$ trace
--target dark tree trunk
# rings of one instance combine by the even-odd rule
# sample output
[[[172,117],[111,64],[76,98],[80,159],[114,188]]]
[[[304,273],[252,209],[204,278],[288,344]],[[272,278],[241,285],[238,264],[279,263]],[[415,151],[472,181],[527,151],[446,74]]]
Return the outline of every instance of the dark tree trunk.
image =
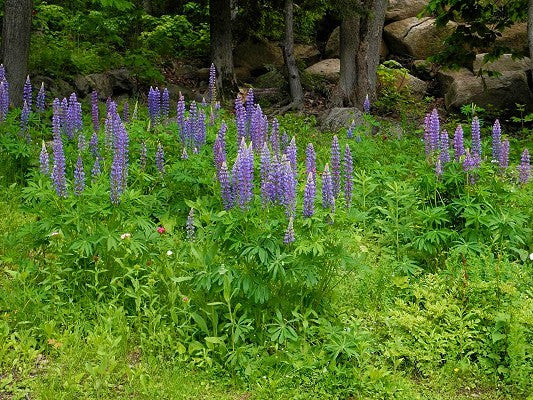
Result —
[[[346,17],[341,21],[340,30],[340,72],[339,83],[332,96],[332,105],[337,106],[354,106],[354,94],[357,70],[356,67],[356,58],[359,42],[359,38],[357,34],[359,30],[359,17],[355,15],[351,15]]]
[[[528,33],[529,51],[532,79],[533,77],[533,0],[529,0],[528,11]]]
[[[332,96],[331,102],[333,106],[354,106],[361,108],[367,94],[371,99],[375,98],[377,74],[376,74],[379,63],[379,57],[387,0],[363,0],[360,4],[361,11],[359,15],[355,14],[351,11],[347,11],[341,23],[340,32],[340,76],[339,83]]]
[[[238,88],[233,65],[231,19],[231,0],[210,0],[210,29],[211,51],[212,62],[215,64],[217,72],[217,92],[221,100],[229,100],[234,98],[238,92]]]
[[[370,99],[375,99],[376,94],[377,69],[379,64],[380,50],[382,38],[382,34],[387,4],[387,0],[364,0],[364,8],[369,11],[360,17],[359,37],[359,43],[356,60],[357,66],[357,76],[354,93],[355,102],[358,107],[362,107],[365,97],[368,95]]]
[[[288,73],[288,77],[291,99],[290,109],[302,109],[304,104],[304,96],[299,73],[294,54],[294,43],[293,20],[293,0],[285,0],[284,8],[285,30],[285,35],[283,49],[283,54],[285,63]]]
[[[18,107],[22,105],[23,91],[23,87],[28,71],[28,63],[30,42],[31,24],[33,0],[5,0],[2,39],[2,58],[10,88],[10,96],[12,104]]]

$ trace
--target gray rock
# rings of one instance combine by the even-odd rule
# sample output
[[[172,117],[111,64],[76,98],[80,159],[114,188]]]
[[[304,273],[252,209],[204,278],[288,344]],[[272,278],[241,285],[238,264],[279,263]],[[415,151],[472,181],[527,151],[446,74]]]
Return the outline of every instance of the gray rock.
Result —
[[[363,112],[355,108],[334,108],[323,111],[318,117],[321,131],[337,132],[342,129],[346,129],[350,126],[353,120],[357,125],[363,121]]]
[[[428,2],[427,0],[389,0],[389,4],[386,11],[386,21],[397,21],[412,17],[415,17],[427,6]]]
[[[502,32],[502,36],[496,39],[496,44],[510,48],[512,51],[526,55],[528,54],[527,24],[528,23],[522,22],[524,23],[517,23],[509,27]]]
[[[305,66],[309,66],[319,61],[321,56],[320,52],[315,45],[298,44],[294,44],[294,55],[297,60],[302,60]]]
[[[442,87],[444,96],[445,104],[447,108],[457,108],[465,104],[474,103],[482,107],[486,107],[490,105],[503,110],[507,109],[514,108],[516,103],[525,104],[529,111],[533,109],[533,94],[528,87],[527,76],[525,72],[520,70],[502,72],[501,76],[495,77],[477,77],[468,69],[463,68],[456,71],[440,71],[438,77]]]
[[[253,73],[256,71],[263,71],[268,65],[281,66],[284,64],[281,48],[276,44],[266,41],[257,41],[247,40],[236,47],[234,51],[234,65],[238,67],[247,67]]]
[[[424,81],[406,72],[402,72],[401,70],[392,70],[395,77],[395,85],[397,90],[401,91],[406,90],[413,96],[421,100],[425,95],[427,90],[428,84]]]
[[[453,30],[457,23],[450,22],[444,27],[440,28],[436,27],[434,18],[425,18],[419,19],[415,17],[411,17],[400,21],[394,22],[385,26],[384,31],[384,36],[390,52],[394,54],[404,55],[408,55],[416,59],[425,59],[441,51],[444,46],[444,40]]]
[[[499,72],[508,71],[528,71],[531,67],[530,60],[527,56],[521,59],[512,59],[511,54],[504,54],[498,59],[492,62],[484,63],[483,59],[486,53],[481,54],[477,54],[473,64],[474,73],[478,73],[480,69],[487,71],[495,71]]]
[[[80,97],[84,97],[91,93],[94,89],[98,92],[98,96],[100,100],[105,100],[113,95],[113,91],[109,77],[107,74],[100,73],[98,74],[92,74],[85,76],[78,76],[74,79],[74,83],[77,91]]]
[[[340,61],[337,57],[332,59],[326,59],[319,62],[305,69],[305,72],[312,76],[325,79],[334,82],[338,81],[340,73]]]
[[[134,93],[136,90],[136,86],[135,82],[131,76],[130,72],[126,69],[122,68],[123,69],[112,70],[107,73],[110,83],[112,89],[113,95],[130,94]]]

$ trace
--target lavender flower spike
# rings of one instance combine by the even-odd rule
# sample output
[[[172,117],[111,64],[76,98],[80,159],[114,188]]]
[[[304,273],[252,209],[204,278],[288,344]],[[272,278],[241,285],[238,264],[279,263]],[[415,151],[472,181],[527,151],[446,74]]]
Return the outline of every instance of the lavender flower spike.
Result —
[[[75,195],[79,196],[83,191],[85,187],[85,174],[81,154],[79,154],[78,157],[74,173],[74,191]]]
[[[475,116],[472,121],[472,156],[477,158],[481,160],[482,149],[481,148],[480,125],[479,120],[477,116]]]
[[[216,100],[216,68],[214,64],[215,63],[212,63],[209,70],[209,76],[208,95],[208,99],[207,99],[210,104],[214,103]]]
[[[220,171],[218,175],[220,186],[221,195],[225,210],[227,210],[233,207],[234,203],[233,194],[231,186],[231,181],[229,173],[226,162],[224,161],[221,166]]]
[[[464,136],[462,126],[459,124],[456,129],[455,132],[453,143],[454,147],[454,156],[456,161],[459,161],[461,156],[462,157],[465,153],[464,144]]]
[[[44,84],[44,82],[43,82],[38,93],[36,101],[36,107],[38,112],[44,112],[45,108],[45,104],[46,94]]]
[[[365,113],[369,113],[370,111],[371,106],[369,98],[369,95],[367,94],[363,103],[363,109]]]
[[[61,136],[59,111],[60,112],[59,100],[54,100],[54,113],[52,118],[53,138],[53,157],[54,157],[51,177],[57,194],[60,197],[67,197],[66,179],[65,170],[66,167],[65,162],[65,158]]]
[[[350,209],[352,199],[353,187],[353,161],[349,145],[346,144],[344,155],[344,190],[346,205]]]
[[[332,179],[332,186],[333,196],[337,197],[340,191],[341,177],[341,173],[340,168],[341,170],[340,149],[338,139],[336,135],[333,138],[331,150],[331,157]]]
[[[316,193],[316,186],[314,177],[312,172],[309,172],[307,176],[307,181],[304,189],[303,210],[303,217],[307,218],[311,217],[314,213],[314,204]]]
[[[508,141],[507,139],[502,142],[500,158],[499,159],[499,166],[502,171],[502,172],[506,170],[508,166],[509,162],[509,151],[510,147],[509,140]]]
[[[284,237],[284,243],[288,245],[294,242],[295,240],[295,234],[293,224],[293,217],[290,217],[289,221]]]
[[[333,188],[332,177],[329,169],[329,165],[326,163],[322,177],[322,205],[324,209],[329,208],[334,208],[334,201]]]
[[[430,147],[429,149],[431,152],[439,150],[438,149],[440,134],[440,124],[438,111],[434,108],[429,119],[429,135]]]
[[[32,102],[32,86],[29,75],[28,75],[23,88],[23,101],[27,103],[29,109],[31,110]]]
[[[44,175],[48,176],[50,173],[49,156],[44,140],[42,142],[42,148],[41,150],[39,159],[40,163],[40,172]]]
[[[165,170],[164,155],[164,151],[162,146],[160,142],[159,141],[155,157],[156,159],[156,167],[160,174],[164,174]]]
[[[528,149],[525,149],[522,154],[521,158],[521,162],[519,166],[518,165],[519,177],[519,182],[524,185],[527,184],[530,178],[530,173],[531,169],[530,162],[530,157]]]
[[[100,129],[99,119],[98,98],[98,93],[94,90],[91,94],[91,115],[93,127],[94,132],[98,132]]]
[[[498,119],[496,119],[494,125],[493,124],[492,137],[492,157],[494,161],[498,161],[500,159],[502,142],[501,144],[501,127]]]
[[[441,162],[442,166],[443,165],[447,163],[450,162],[449,145],[449,138],[448,134],[446,130],[443,130],[440,137],[440,151],[439,158]]]

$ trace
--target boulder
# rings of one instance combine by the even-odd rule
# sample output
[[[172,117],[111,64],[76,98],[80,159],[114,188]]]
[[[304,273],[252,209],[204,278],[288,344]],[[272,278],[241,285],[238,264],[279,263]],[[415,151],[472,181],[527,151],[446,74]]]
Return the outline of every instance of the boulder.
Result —
[[[512,51],[526,55],[528,52],[527,24],[527,23],[517,23],[507,28],[502,32],[502,36],[496,39],[496,44],[502,46],[508,47]]]
[[[428,86],[426,82],[406,72],[399,70],[392,70],[395,77],[394,84],[399,91],[406,90],[413,96],[419,99],[421,99],[425,96]]]
[[[387,8],[385,17],[387,21],[397,21],[412,17],[415,17],[427,6],[428,2],[427,0],[389,0],[389,4]]]
[[[333,82],[338,81],[340,73],[340,60],[337,58],[330,59],[326,59],[319,62],[305,69],[305,72],[312,76],[325,79]]]
[[[394,22],[385,26],[384,31],[384,36],[390,52],[394,54],[404,55],[408,55],[416,59],[425,59],[441,51],[444,46],[444,40],[453,30],[456,25],[454,22],[449,22],[445,27],[439,28],[435,25],[435,20],[432,18],[425,18],[419,19],[415,17],[411,17],[403,20]]]
[[[74,80],[74,84],[76,88],[77,92],[80,97],[84,97],[91,93],[95,89],[97,92],[100,100],[105,100],[113,95],[113,90],[110,79],[108,75],[103,73],[99,73],[97,74],[92,74],[85,76],[77,76]]]
[[[344,108],[338,107],[323,111],[318,117],[321,130],[326,132],[336,132],[342,129],[348,129],[353,120],[357,124],[363,123],[363,112],[355,108]]]
[[[483,59],[486,53],[482,54],[477,54],[473,64],[473,71],[477,74],[481,68],[485,71],[495,71],[499,72],[508,71],[528,71],[531,67],[530,60],[527,56],[521,59],[513,59],[511,54],[503,54],[500,58],[496,60],[491,62],[485,63]]]
[[[189,89],[187,87],[175,84],[168,84],[167,88],[169,92],[169,96],[171,100],[175,101],[179,100],[179,97],[180,93],[183,95],[186,100],[190,100],[190,99],[194,98],[195,94]]]
[[[340,52],[340,27],[338,27],[333,30],[326,44],[325,55],[329,58],[339,58]],[[380,59],[385,60],[389,52],[387,45],[383,39],[380,48]]]
[[[319,61],[321,55],[319,51],[316,46],[303,44],[294,44],[294,55],[296,59],[301,61],[306,65],[304,66],[309,66]]]
[[[266,72],[266,66],[272,65],[280,67],[284,64],[281,48],[277,45],[267,41],[259,41],[247,40],[236,47],[234,51],[234,65],[238,67],[248,67],[252,74],[256,76]]]
[[[533,109],[533,93],[529,90],[526,72],[518,70],[508,71],[503,71],[499,77],[477,77],[468,69],[463,68],[456,71],[440,71],[438,77],[442,87],[444,96],[445,104],[447,108],[457,108],[465,104],[474,103],[482,107],[486,107],[490,105],[503,110],[515,107],[515,103],[525,104],[529,110]]]
[[[132,94],[136,91],[136,86],[135,82],[131,76],[130,71],[124,68],[113,70],[107,72],[113,95],[118,96],[124,94]]]

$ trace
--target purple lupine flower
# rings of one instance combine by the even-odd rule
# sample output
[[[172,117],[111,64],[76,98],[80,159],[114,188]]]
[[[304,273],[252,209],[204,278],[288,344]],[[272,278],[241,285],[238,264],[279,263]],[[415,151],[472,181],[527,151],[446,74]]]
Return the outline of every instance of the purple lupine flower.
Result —
[[[234,178],[236,181],[235,190],[240,208],[244,210],[252,199],[253,195],[253,153],[251,143],[248,147],[243,139],[240,146],[237,158],[234,168],[235,169]]]
[[[260,188],[263,205],[266,205],[269,200],[268,185],[268,179],[270,167],[271,156],[270,151],[266,142],[265,141],[261,150],[260,159],[260,175],[261,179]]]
[[[6,80],[2,80],[1,82],[0,80],[0,119],[1,121],[5,121],[9,108],[9,85]]]
[[[40,89],[37,96],[36,103],[36,108],[38,112],[44,112],[45,108],[46,90],[45,92],[44,82],[42,82]]]
[[[425,153],[426,157],[430,155],[431,151],[431,142],[430,129],[430,125],[431,113],[427,113],[424,120],[424,137]]]
[[[162,93],[161,98],[161,116],[166,119],[169,115],[170,105],[170,97],[169,92],[167,88],[165,88]]]
[[[5,73],[5,68],[2,63],[1,65],[0,63],[0,81],[4,81],[6,80]]]
[[[344,179],[344,191],[346,204],[348,208],[350,208],[352,199],[353,187],[353,161],[349,145],[346,144],[343,163],[344,171],[343,177]]]
[[[85,186],[85,175],[82,157],[81,158],[81,154],[79,154],[78,157],[74,172],[74,191],[75,195],[79,196],[84,190]]]
[[[269,139],[272,151],[274,154],[279,155],[280,153],[280,148],[279,127],[279,123],[276,117],[273,121],[272,124]]]
[[[60,119],[60,110],[59,101],[57,98],[54,102],[54,111],[52,119],[53,141],[53,157],[54,157],[51,176],[56,192],[59,197],[67,197],[67,193],[65,169],[66,167],[65,162],[65,158],[61,136]]]
[[[284,235],[284,239],[283,240],[285,244],[289,245],[295,241],[295,234],[293,224],[293,218],[292,215],[289,219],[288,225],[286,231]]]
[[[128,143],[129,141],[127,132],[116,111],[112,117],[114,129],[113,154],[113,160],[111,165],[110,180],[110,197],[111,201],[114,205],[118,205],[120,202],[120,198],[127,186],[128,168]]]
[[[204,110],[200,110],[197,117],[195,125],[195,129],[194,140],[196,146],[199,150],[206,142],[206,116]]]
[[[87,146],[86,138],[84,133],[80,131],[78,134],[78,149],[80,152],[84,152],[86,150]]]
[[[224,153],[226,153],[226,141],[227,125],[223,120],[220,126],[218,135],[220,136],[221,140],[221,146]]]
[[[441,160],[439,157],[436,161],[435,166],[435,173],[438,179],[439,178],[441,177],[443,173],[443,169]]]
[[[195,228],[194,221],[195,223],[194,214],[194,210],[195,209],[191,208],[188,215],[186,225],[187,240],[194,241],[195,237]]]
[[[42,148],[40,154],[39,160],[40,162],[40,172],[44,175],[48,176],[50,173],[50,169],[49,154],[46,147],[44,140],[42,142]]]
[[[454,147],[454,156],[456,161],[459,161],[462,156],[465,155],[464,142],[464,135],[463,130],[461,125],[459,124],[456,129],[455,132],[453,143]]]
[[[25,100],[24,103],[21,114],[20,126],[22,131],[25,133],[28,127],[28,123],[30,114],[30,107],[29,105]]]
[[[226,156],[224,147],[223,142],[223,138],[219,135],[221,134],[217,134],[215,140],[213,147],[213,153],[215,165],[217,173],[218,174],[222,165],[222,163],[226,161]]]
[[[32,86],[29,75],[28,75],[24,85],[23,88],[23,101],[27,103],[29,109],[31,110],[32,102]]]
[[[185,102],[184,97],[180,92],[176,110],[177,114],[177,121],[179,130],[179,134],[183,144],[184,143],[185,143],[185,117],[186,106]]]
[[[156,167],[160,174],[164,174],[165,170],[164,153],[163,147],[162,146],[160,142],[158,142],[157,150],[156,153],[155,157],[156,161]]]
[[[472,121],[472,127],[471,125],[472,135],[472,157],[477,157],[480,161],[481,159],[482,150],[481,148],[480,125],[480,124],[479,120],[477,116],[475,116]]]
[[[123,119],[124,123],[129,123],[130,121],[130,115],[129,108],[130,108],[128,99],[127,101],[126,99],[123,105]]]
[[[303,216],[306,218],[311,217],[314,213],[314,204],[316,193],[316,185],[314,176],[312,172],[308,172],[306,184],[304,189],[303,208]]]
[[[499,166],[503,173],[508,167],[509,161],[509,152],[510,148],[509,139],[508,141],[507,139],[502,142],[500,158],[499,159]]]
[[[98,100],[98,94],[94,89],[91,95],[91,116],[93,127],[94,132],[98,132],[100,129],[99,115]]]
[[[212,63],[209,70],[209,75],[208,96],[208,101],[211,105],[216,99],[216,68],[214,64],[215,63]]]
[[[337,197],[340,191],[341,177],[341,166],[340,149],[338,139],[336,135],[333,138],[331,149],[331,157],[332,179],[332,186],[333,196]]]
[[[79,102],[75,93],[72,93],[69,99],[69,108],[72,107],[73,122],[73,126],[74,130],[81,130],[83,126],[83,116],[82,112],[81,103]]]
[[[98,137],[96,132],[93,132],[90,139],[89,144],[89,148],[91,153],[95,158],[99,154],[98,143]]]
[[[289,217],[294,215],[296,206],[296,187],[297,183],[295,177],[291,164],[287,157],[283,155],[281,164],[282,170],[282,175],[281,184],[283,192],[282,199],[282,203],[285,207],[285,211],[287,216]]]
[[[148,111],[150,120],[153,126],[155,125],[160,115],[161,107],[161,96],[158,88],[150,87],[148,97]]]
[[[449,136],[446,130],[443,129],[440,138],[440,151],[439,158],[441,162],[441,165],[443,165],[449,162],[450,162],[449,145]]]
[[[242,101],[239,95],[235,101],[235,115],[237,131],[237,143],[239,144],[243,138],[247,138],[246,127],[246,111],[242,102]]]
[[[329,208],[334,209],[334,201],[333,188],[332,177],[329,169],[329,165],[326,163],[322,177],[322,205],[324,209]]]
[[[468,183],[470,184],[474,184],[477,178],[474,171],[479,165],[478,159],[474,154],[473,156],[467,148],[466,152],[465,157],[463,161],[463,169],[468,175]]]
[[[147,148],[146,143],[144,140],[141,144],[139,162],[141,170],[145,170],[146,169],[147,161]]]
[[[313,179],[314,179],[316,172],[316,154],[312,143],[308,143],[308,145],[306,149],[306,159],[305,163],[306,167],[306,174],[312,173]]]
[[[197,113],[198,109],[195,101],[192,101],[189,107],[189,117],[190,117],[194,120],[196,119],[197,115]]]
[[[355,121],[353,120],[350,126],[347,131],[347,137],[348,139],[352,139],[353,137],[353,132],[355,128]]]
[[[189,158],[186,148],[184,147],[181,155],[181,159],[185,160],[189,159]]]
[[[281,203],[283,198],[282,176],[283,174],[282,168],[283,168],[277,155],[273,154],[270,161],[267,178],[265,185],[264,194],[267,200],[273,203],[277,202]]]
[[[498,161],[500,159],[501,151],[501,127],[498,119],[496,119],[493,126],[492,135],[492,156],[494,161]]]
[[[283,152],[284,152],[287,147],[289,143],[289,138],[286,132],[287,131],[283,131],[281,135],[280,151]]]
[[[369,98],[369,95],[367,94],[363,103],[363,109],[365,113],[369,113],[370,111],[371,106]]]
[[[294,175],[296,178],[297,172],[297,149],[294,135],[290,142],[285,151],[287,158],[290,163]]]
[[[523,184],[524,185],[528,183],[530,176],[530,172],[531,168],[530,163],[530,157],[528,149],[524,149],[523,153],[522,153],[520,165],[518,166],[519,178],[519,183]]]
[[[245,105],[246,113],[246,119],[249,124],[253,116],[255,106],[253,89],[249,88],[246,95],[246,107]]]
[[[227,210],[233,207],[234,204],[233,195],[231,184],[231,180],[227,166],[227,163],[224,161],[220,167],[220,171],[218,175],[220,186],[221,195],[224,207]]]
[[[437,151],[439,146],[440,130],[440,126],[439,115],[437,109],[433,109],[429,119],[429,130],[430,152]]]
[[[93,180],[100,175],[101,175],[100,158],[98,155],[95,159],[95,161],[92,169],[91,174]]]
[[[252,117],[250,121],[249,132],[254,151],[259,151],[262,147],[262,124],[263,116],[261,108],[258,104],[254,109]]]

